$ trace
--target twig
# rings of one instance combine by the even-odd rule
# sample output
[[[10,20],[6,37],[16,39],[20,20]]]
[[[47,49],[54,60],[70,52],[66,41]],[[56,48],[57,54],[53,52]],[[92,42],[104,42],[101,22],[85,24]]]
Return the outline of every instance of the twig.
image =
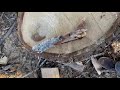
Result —
[[[38,68],[41,61],[41,60],[40,58],[36,66],[36,70]]]
[[[8,23],[11,23],[9,18],[4,14],[5,18],[10,22]]]
[[[38,70],[37,69],[33,70],[32,72],[30,72],[27,74],[21,77],[22,78],[24,78],[30,75],[36,71]]]
[[[40,65],[39,67],[42,67],[47,60],[44,60]]]
[[[0,46],[4,41],[11,33],[16,23],[15,21],[12,26],[10,28],[6,34],[4,34],[3,38],[0,39]]]

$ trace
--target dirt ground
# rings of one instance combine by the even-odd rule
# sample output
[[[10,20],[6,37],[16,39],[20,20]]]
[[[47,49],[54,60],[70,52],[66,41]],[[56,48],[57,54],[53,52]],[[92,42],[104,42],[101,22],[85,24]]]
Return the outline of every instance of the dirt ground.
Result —
[[[16,19],[17,21],[17,13],[15,12],[0,12],[0,38],[2,38],[9,29],[14,22],[16,22],[15,28],[14,26],[14,28],[11,33],[0,46],[0,57],[6,56],[8,59],[8,63],[5,65],[1,65],[0,68],[0,78],[11,78],[9,77],[15,78],[13,77],[18,78],[16,77],[21,78],[23,77],[28,78],[41,78],[41,74],[40,69],[42,67],[58,67],[59,69],[61,78],[117,78],[116,72],[108,72],[101,74],[103,75],[98,75],[89,59],[86,61],[90,61],[84,64],[86,68],[82,71],[84,72],[79,72],[67,66],[65,66],[61,63],[63,62],[51,61],[43,59],[42,58],[41,63],[44,62],[44,64],[36,71],[35,72],[36,68],[38,62],[41,57],[37,58],[26,50],[22,46],[18,38],[17,33],[17,25]],[[108,39],[103,43],[97,47],[98,48],[90,53],[95,54],[97,54],[102,52],[106,52],[107,54],[105,55],[111,57],[109,58],[114,58],[115,60],[119,60],[119,56],[111,54],[109,54],[107,53],[112,51],[110,44],[114,41],[119,39],[120,35],[120,29],[118,25],[116,32]],[[76,59],[75,61],[80,61],[81,59],[82,58],[77,58],[73,57],[72,59],[71,57],[71,62],[74,62],[74,58],[75,59]],[[58,59],[59,61],[59,58]]]

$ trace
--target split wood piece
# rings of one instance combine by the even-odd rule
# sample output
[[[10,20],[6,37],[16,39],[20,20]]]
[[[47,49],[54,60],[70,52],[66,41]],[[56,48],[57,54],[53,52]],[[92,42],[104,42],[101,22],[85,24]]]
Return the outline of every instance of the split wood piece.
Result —
[[[108,36],[112,34],[117,26],[119,21],[118,20],[118,16],[120,15],[116,16],[117,12],[116,11],[113,15],[111,12],[104,12],[106,13],[98,12],[90,12],[92,13],[86,12],[48,12],[24,12],[24,13],[21,18],[18,19],[18,27],[20,39],[24,45],[27,49],[31,50],[31,46],[32,47],[37,44],[42,42],[43,40],[38,42],[35,41],[31,39],[31,35],[36,34],[37,31],[39,34],[39,36],[46,37],[44,40],[57,36],[63,35],[63,36],[72,31],[76,30],[76,27],[81,23],[81,19],[85,17],[86,19],[85,24],[86,22],[86,27],[88,30],[86,36],[87,37],[82,38],[82,39],[60,45],[58,45],[55,47],[48,49],[44,54],[50,55],[53,54],[71,54],[72,52],[72,56],[74,54],[73,52],[79,51],[85,49],[86,49],[91,46],[92,47],[98,45],[98,43],[97,43],[101,37],[104,39]],[[102,19],[101,17],[102,15]],[[36,37],[38,37],[37,35]],[[37,54],[36,52],[35,54]]]
[[[60,78],[59,73],[59,72],[58,68],[41,68],[42,79],[43,78]]]
[[[91,59],[93,65],[98,74],[101,75],[102,73],[102,71],[100,69],[103,67],[98,63],[97,59],[92,56]]]

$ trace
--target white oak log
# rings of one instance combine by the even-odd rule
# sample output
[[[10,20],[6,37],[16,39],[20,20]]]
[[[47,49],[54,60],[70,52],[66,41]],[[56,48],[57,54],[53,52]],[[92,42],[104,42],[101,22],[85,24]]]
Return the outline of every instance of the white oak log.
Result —
[[[97,42],[97,40],[101,38],[112,26],[115,21],[116,21],[117,17],[116,12],[111,13],[111,12],[75,12],[25,12],[24,14],[22,26],[21,28],[22,32],[23,39],[28,45],[32,47],[33,46],[43,41],[44,40],[57,36],[62,35],[64,35],[70,32],[75,30],[81,22],[82,19],[85,18],[86,18],[86,26],[84,26],[88,29],[86,37],[82,38],[84,39],[73,41],[68,43],[62,44],[64,45],[59,45],[55,47],[51,48],[45,52],[51,53],[62,54],[67,54],[80,50],[93,44]],[[35,34],[37,33],[42,37],[46,36],[44,37],[46,38],[42,40],[38,42],[37,42],[32,39],[31,38],[33,34]]]

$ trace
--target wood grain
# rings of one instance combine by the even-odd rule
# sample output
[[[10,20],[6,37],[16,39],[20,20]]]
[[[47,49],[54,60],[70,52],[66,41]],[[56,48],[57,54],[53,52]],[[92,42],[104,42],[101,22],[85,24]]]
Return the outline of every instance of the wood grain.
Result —
[[[82,19],[85,18],[86,18],[86,26],[85,26],[88,30],[86,37],[85,37],[82,39],[78,40],[63,44],[64,45],[59,45],[50,49],[46,51],[47,53],[64,54],[69,54],[75,52],[92,45],[96,43],[98,39],[100,39],[103,35],[107,33],[112,26],[115,21],[116,21],[116,17],[115,17],[109,12],[105,12],[105,17],[102,12],[90,12],[92,13],[86,12],[33,12],[25,12],[21,29],[23,37],[24,42],[29,46],[32,47],[32,46],[37,44],[41,42],[43,41],[41,41],[37,42],[31,39],[32,34],[39,32],[39,35],[42,37],[46,36],[47,37],[43,40],[60,35],[64,35],[67,33],[75,30],[81,22]],[[101,18],[102,15],[102,20]]]

